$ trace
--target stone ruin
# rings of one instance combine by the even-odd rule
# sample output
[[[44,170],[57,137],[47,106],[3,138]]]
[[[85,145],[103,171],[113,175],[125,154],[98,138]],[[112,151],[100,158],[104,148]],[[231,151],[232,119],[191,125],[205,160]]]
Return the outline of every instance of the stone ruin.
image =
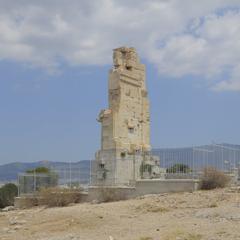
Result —
[[[101,123],[101,149],[96,152],[95,161],[93,161],[91,171],[91,185],[129,185],[139,179],[159,178],[160,174],[159,162],[159,158],[150,154],[151,147],[150,144],[150,121],[148,93],[146,87],[145,65],[141,63],[135,48],[121,47],[113,50],[113,66],[109,73],[108,90],[108,97],[109,105],[107,109],[101,110],[97,120]]]

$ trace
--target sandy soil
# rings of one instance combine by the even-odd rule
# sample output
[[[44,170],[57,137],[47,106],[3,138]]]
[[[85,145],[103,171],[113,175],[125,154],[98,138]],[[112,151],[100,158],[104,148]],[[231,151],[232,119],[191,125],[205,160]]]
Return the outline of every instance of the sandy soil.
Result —
[[[211,240],[233,240],[240,239],[240,193],[229,189],[221,189],[223,190],[205,191],[200,191],[192,193],[183,193],[152,195],[148,195],[137,199],[108,203],[95,204],[87,203],[60,208],[45,208],[41,207],[25,210],[16,210],[4,213],[0,212],[0,239],[4,240],[109,240],[200,240],[204,239]]]

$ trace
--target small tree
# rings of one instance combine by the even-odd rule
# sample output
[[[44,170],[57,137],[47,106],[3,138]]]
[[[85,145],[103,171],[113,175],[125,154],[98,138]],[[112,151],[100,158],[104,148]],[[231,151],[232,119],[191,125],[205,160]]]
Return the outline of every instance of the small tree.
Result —
[[[48,168],[46,167],[36,167],[38,168],[27,170],[26,173],[32,174],[30,173],[44,174],[48,174],[52,171]]]
[[[4,207],[13,205],[14,203],[14,199],[17,195],[18,193],[18,189],[16,185],[11,183],[9,183],[0,188],[0,208],[4,208]]]
[[[38,191],[42,188],[56,187],[58,184],[58,179],[59,177],[57,173],[46,167],[36,167],[38,168],[27,170],[26,172],[27,174],[20,177],[20,180],[19,178],[21,188],[19,189],[23,190],[20,192],[27,193],[31,193],[37,191]]]
[[[187,173],[191,172],[191,170],[188,165],[179,163],[177,164],[175,164],[168,168],[167,168],[166,172],[169,173]]]

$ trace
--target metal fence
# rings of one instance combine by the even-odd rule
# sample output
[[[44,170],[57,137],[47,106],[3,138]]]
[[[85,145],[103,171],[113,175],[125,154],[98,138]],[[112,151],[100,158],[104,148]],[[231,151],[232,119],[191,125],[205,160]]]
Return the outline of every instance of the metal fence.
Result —
[[[117,185],[121,184],[126,185],[126,178],[129,180],[127,184],[131,185],[131,183],[138,179],[149,178],[149,173],[151,172],[150,178],[183,179],[194,179],[199,178],[205,168],[209,167],[213,167],[230,175],[232,175],[235,180],[240,180],[240,145],[218,144],[212,143],[214,144],[185,148],[169,148],[153,149],[149,155],[158,156],[160,160],[160,171],[154,176],[154,170],[150,165],[141,166],[138,159],[140,153],[130,156],[126,156],[124,160],[126,164],[118,164],[119,159],[111,160],[107,167],[107,172],[96,171],[98,162],[94,161],[90,161],[81,168],[78,163],[70,163],[67,165],[60,167],[50,168],[51,175],[47,174],[25,173],[21,173],[18,177],[19,195],[26,194],[32,194],[44,187],[52,187],[57,186],[65,188],[87,188],[89,184],[94,185],[105,173],[108,174],[108,180],[110,185]]]
[[[108,160],[104,161],[104,157],[113,156],[113,153],[105,154],[102,159],[106,166],[107,167],[106,172],[100,171],[96,172],[97,166],[95,165],[100,163],[95,161],[91,161],[92,165],[91,167],[92,171],[91,176],[93,180],[90,184],[101,184],[101,181],[108,185],[131,185],[131,182],[139,179],[150,178],[175,179],[199,179],[203,173],[205,168],[211,167],[230,175],[235,182],[240,180],[240,145],[220,144],[213,143],[209,145],[197,146],[185,148],[168,148],[154,149],[148,154],[152,156],[158,156],[160,160],[160,169],[155,171],[154,167],[147,164],[141,166],[137,160],[138,158],[138,153],[131,155],[127,155],[124,159],[112,159],[110,165]],[[105,173],[108,174],[107,181],[102,181],[100,175]],[[124,179],[125,174],[129,180],[127,183]],[[121,165],[117,163],[121,161]]]
[[[89,169],[76,168],[71,162],[67,167],[63,167],[55,169],[50,167],[50,173],[44,174],[34,173],[22,173],[18,174],[18,195],[30,195],[35,193],[39,191],[43,188],[58,187],[64,188],[68,188],[81,189],[86,187],[89,185],[90,177]]]
[[[160,166],[166,169],[166,178],[198,178],[202,173],[204,169],[208,167],[212,167],[228,174],[239,176],[240,162],[240,145],[220,144],[216,144],[214,143],[209,145],[197,146],[185,148],[168,148],[154,149],[151,153],[160,157]]]
[[[38,191],[42,188],[50,187],[54,187],[58,185],[58,175],[52,172],[51,174],[47,174],[27,173],[22,173],[18,175],[18,195],[28,194],[32,194]]]

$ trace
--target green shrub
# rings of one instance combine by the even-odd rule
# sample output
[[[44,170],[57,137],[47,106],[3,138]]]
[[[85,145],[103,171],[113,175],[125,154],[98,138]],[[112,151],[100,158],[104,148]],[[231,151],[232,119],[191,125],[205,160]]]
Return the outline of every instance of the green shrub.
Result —
[[[187,173],[191,172],[191,170],[188,165],[184,164],[175,164],[171,166],[172,167],[167,168],[166,172],[169,173]]]
[[[201,189],[206,190],[208,190],[218,188],[223,188],[227,186],[230,180],[230,178],[222,172],[212,167],[207,167],[209,168],[205,168],[201,179]]]
[[[26,173],[30,173],[43,174],[49,174],[51,172],[49,168],[45,167],[38,167],[34,169],[30,169],[26,171]]]
[[[11,183],[9,183],[0,188],[0,208],[2,208],[13,205],[14,203],[14,199],[18,194],[18,189],[16,185]]]

